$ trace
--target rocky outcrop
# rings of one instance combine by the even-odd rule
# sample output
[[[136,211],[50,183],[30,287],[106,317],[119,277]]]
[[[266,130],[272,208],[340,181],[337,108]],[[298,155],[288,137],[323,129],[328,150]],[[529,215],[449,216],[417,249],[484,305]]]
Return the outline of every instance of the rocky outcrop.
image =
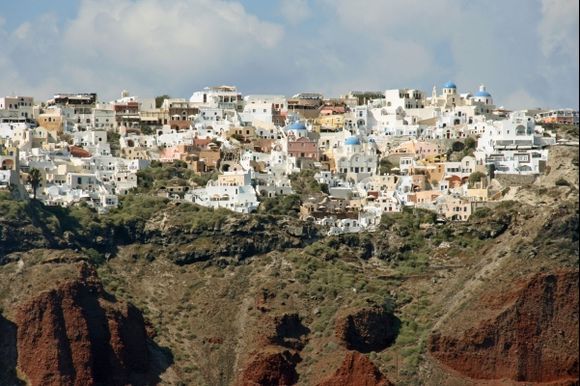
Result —
[[[242,380],[237,384],[241,386],[283,386],[292,385],[296,383],[298,379],[298,375],[296,371],[296,364],[299,360],[298,354],[292,354],[286,350],[285,351],[272,353],[263,352],[256,354],[244,370],[242,376]]]
[[[22,383],[17,379],[16,372],[17,351],[16,348],[16,326],[10,321],[4,318],[4,317],[0,312],[0,385],[21,385]]]
[[[164,256],[179,265],[211,260],[218,265],[226,265],[233,261],[239,261],[255,255],[290,248],[303,248],[321,236],[317,227],[294,218],[259,214],[241,215],[225,211],[217,212],[191,204],[183,204],[184,210],[175,210],[182,204],[156,198],[132,196],[121,205],[120,213],[97,216],[89,209],[83,212],[72,213],[68,210],[57,210],[46,207],[37,201],[21,202],[0,197],[0,208],[4,208],[4,212],[0,211],[0,264],[6,264],[2,257],[10,253],[39,248],[62,249],[76,248],[80,250],[93,249],[102,254],[115,255],[119,246],[135,243],[156,245],[162,252],[157,256]],[[91,222],[90,228],[83,228],[84,217],[95,216],[98,220]],[[139,206],[145,206],[149,210],[141,212]]]
[[[272,317],[270,318],[269,325],[266,329],[266,340],[268,344],[278,345],[284,347],[297,350],[301,350],[304,346],[306,342],[306,338],[310,330],[303,325],[299,315],[295,313]]]
[[[579,373],[578,368],[578,316],[579,312],[578,271],[562,271],[548,274],[537,274],[519,286],[505,299],[506,295],[500,293],[494,294],[500,301],[501,308],[494,304],[492,295],[481,306],[482,315],[494,308],[498,309],[494,317],[479,321],[472,327],[456,333],[450,328],[447,333],[435,332],[430,338],[428,345],[431,355],[446,367],[474,379],[507,379],[520,382],[578,382]]]
[[[149,359],[144,321],[141,312],[130,304],[117,302],[105,293],[93,269],[83,263],[78,279],[66,282],[53,289],[41,293],[21,306],[16,314],[18,361],[18,368],[25,376],[32,386],[69,385],[129,385],[132,373],[146,373],[149,366]]]
[[[373,307],[365,308],[338,318],[336,323],[335,334],[339,340],[347,349],[367,353],[373,351],[381,351],[388,347],[395,339],[398,333],[400,322],[398,318],[380,306]]]
[[[170,260],[179,265],[184,265],[202,261],[212,260],[219,265],[226,265],[231,261],[239,261],[258,254],[262,254],[277,250],[283,250],[289,248],[303,248],[319,236],[317,229],[310,224],[304,224],[292,219],[281,219],[263,215],[252,215],[254,216],[229,217],[222,223],[211,229],[200,227],[187,232],[181,227],[168,227],[159,232],[152,226],[153,231],[147,235],[147,242],[174,245],[178,247],[168,250],[167,256]]]
[[[343,363],[336,371],[333,375],[320,382],[317,386],[389,386],[393,385],[365,355],[352,351],[346,353]]]
[[[243,386],[269,385],[273,386],[284,385],[291,385],[297,382],[299,376],[296,370],[296,365],[301,361],[300,352],[306,344],[310,330],[302,324],[302,318],[296,313],[285,313],[277,316],[263,316],[260,332],[261,334],[255,342],[258,349],[243,368],[241,375],[237,384]]]

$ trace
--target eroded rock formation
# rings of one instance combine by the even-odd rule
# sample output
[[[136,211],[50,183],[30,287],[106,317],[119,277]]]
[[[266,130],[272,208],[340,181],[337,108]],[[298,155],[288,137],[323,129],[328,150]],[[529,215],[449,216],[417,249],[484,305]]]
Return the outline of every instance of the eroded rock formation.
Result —
[[[386,348],[393,342],[397,335],[399,326],[399,320],[392,314],[381,307],[376,306],[359,310],[337,319],[335,333],[337,337],[347,349],[367,353],[373,351],[380,351]]]
[[[242,379],[239,383],[240,386],[286,386],[295,384],[299,378],[295,368],[299,358],[298,354],[293,354],[289,351],[284,351],[271,353],[263,352],[256,354],[244,370],[242,375]]]
[[[18,367],[32,385],[52,386],[75,385],[81,386],[101,384],[114,385],[129,385],[132,373],[144,373],[148,371],[149,360],[145,327],[141,312],[130,304],[117,302],[105,293],[93,269],[83,264],[78,279],[66,282],[53,289],[41,293],[21,306],[17,313],[16,321],[17,327]]]
[[[354,351],[350,351],[346,353],[343,364],[338,368],[334,374],[320,382],[318,386],[388,386],[393,385],[368,358],[364,355]]]
[[[494,317],[479,321],[476,325],[461,332],[434,333],[430,338],[428,347],[431,354],[445,366],[473,379],[508,379],[520,382],[577,382],[579,374],[578,369],[578,315],[579,311],[578,278],[578,271],[561,271],[556,273],[546,274],[538,274],[520,285],[505,298],[506,294],[494,294],[500,299],[496,301],[500,306]],[[488,308],[493,308],[493,296],[488,296],[487,304],[482,304],[483,312]]]

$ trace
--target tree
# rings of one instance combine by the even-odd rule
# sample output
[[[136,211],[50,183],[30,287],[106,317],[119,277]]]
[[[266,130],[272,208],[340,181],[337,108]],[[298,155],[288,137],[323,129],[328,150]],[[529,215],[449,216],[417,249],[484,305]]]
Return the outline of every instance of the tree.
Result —
[[[395,166],[391,161],[386,158],[382,158],[379,163],[379,173],[383,175],[391,172],[392,168],[396,167]]]
[[[262,200],[260,207],[259,207],[257,212],[267,214],[280,215],[297,216],[300,212],[301,199],[298,195],[294,194],[281,197],[274,197],[270,198],[266,197]]]
[[[36,200],[37,194],[37,189],[40,184],[41,180],[41,177],[40,170],[36,169],[37,168],[32,168],[29,172],[27,180],[28,182],[31,186],[33,190],[33,199]]]
[[[478,171],[471,173],[469,177],[468,178],[468,183],[470,187],[473,187],[475,183],[479,182],[486,177],[486,174],[482,172]]]
[[[454,152],[458,152],[462,151],[465,147],[465,146],[462,142],[458,141],[457,141],[452,144],[452,149]]]
[[[151,126],[146,125],[142,125],[144,126],[141,126],[141,133],[145,135],[150,135],[154,134],[155,131],[154,130]]]
[[[477,145],[477,140],[471,137],[467,137],[465,140],[465,145],[466,149],[471,150],[472,150],[476,149]]]
[[[167,99],[172,98],[168,95],[165,94],[160,96],[155,97],[155,104],[156,108],[160,108],[163,103],[165,99]]]

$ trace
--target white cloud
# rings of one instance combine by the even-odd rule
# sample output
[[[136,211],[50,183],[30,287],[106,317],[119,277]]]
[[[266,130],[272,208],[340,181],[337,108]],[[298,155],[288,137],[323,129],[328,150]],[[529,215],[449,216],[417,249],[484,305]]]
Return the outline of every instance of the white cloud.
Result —
[[[280,0],[280,12],[284,18],[289,24],[296,25],[301,23],[306,20],[312,16],[312,12],[309,5],[308,0]]]
[[[38,93],[47,98],[46,89],[42,83],[53,76],[61,79],[60,91],[63,87],[78,90],[95,90],[106,98],[116,96],[120,89],[126,87],[135,92],[154,94],[185,83],[202,84],[227,73],[234,74],[240,66],[256,58],[269,55],[281,40],[284,32],[281,26],[260,20],[248,12],[239,3],[217,0],[175,0],[170,2],[162,0],[145,0],[137,2],[129,0],[83,0],[76,18],[66,25],[66,29],[59,31],[56,22],[48,15],[43,15],[37,23],[25,22],[12,33],[20,41],[9,43],[8,49],[13,63],[7,66],[20,73],[10,82],[30,93]],[[36,83],[28,78],[33,71],[18,71],[19,60],[30,60],[31,55],[34,63],[39,64],[44,79]]]
[[[150,90],[163,87],[160,80],[171,83],[195,80],[202,77],[211,78],[217,69],[233,69],[255,55],[261,55],[276,46],[283,34],[282,28],[271,23],[261,21],[256,17],[247,13],[240,4],[222,1],[196,0],[179,0],[168,2],[161,0],[148,0],[141,2],[125,0],[109,0],[103,1],[85,0],[82,5],[78,17],[71,25],[64,37],[64,44],[70,47],[87,47],[81,51],[80,59],[90,63],[98,59],[98,66],[105,66],[112,72],[123,71],[130,80],[148,76],[152,80]]]
[[[578,0],[542,0],[542,17],[538,27],[540,37],[542,53],[547,57],[555,54],[564,53],[578,58],[578,22],[579,4]]]
[[[508,95],[505,99],[505,103],[502,103],[503,106],[508,109],[523,109],[527,108],[550,107],[544,105],[540,100],[534,97],[524,90],[522,89],[518,89]]]
[[[0,20],[0,85],[18,93],[45,98],[58,91],[96,91],[103,99],[114,98],[123,89],[144,97],[165,93],[185,97],[200,87],[221,83],[237,85],[243,93],[280,93],[289,95],[301,91],[315,91],[334,97],[352,89],[380,89],[400,87],[417,87],[429,91],[432,85],[453,79],[462,91],[475,91],[480,83],[485,83],[499,105],[525,101],[553,105],[578,106],[578,31],[577,0],[545,0],[541,9],[539,0],[534,8],[527,0],[504,2],[479,2],[443,0],[280,0],[279,12],[287,22],[278,24],[257,16],[240,4],[241,0],[83,0],[76,15],[65,22],[50,15],[24,21],[11,30]],[[301,24],[285,33],[285,26]],[[536,26],[537,34],[529,32]]]

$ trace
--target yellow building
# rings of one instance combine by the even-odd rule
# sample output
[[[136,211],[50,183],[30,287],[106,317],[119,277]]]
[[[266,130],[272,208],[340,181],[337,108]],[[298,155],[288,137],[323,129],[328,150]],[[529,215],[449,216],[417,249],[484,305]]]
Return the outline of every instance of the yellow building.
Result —
[[[17,147],[13,146],[9,146],[5,144],[3,140],[0,140],[0,170],[14,170],[19,171],[19,151]]]
[[[226,174],[222,174],[218,176],[217,185],[222,186],[244,186],[245,184],[245,174],[239,173],[228,173]]]
[[[468,188],[466,191],[466,197],[471,201],[487,201],[489,196],[488,191],[486,188]]]
[[[62,133],[63,129],[63,119],[62,115],[53,113],[44,113],[39,115],[37,119],[38,125],[43,127],[52,132]]]
[[[331,114],[333,115],[320,116],[315,119],[313,127],[315,131],[319,132],[322,131],[337,131],[343,128],[345,120],[343,114]]]

